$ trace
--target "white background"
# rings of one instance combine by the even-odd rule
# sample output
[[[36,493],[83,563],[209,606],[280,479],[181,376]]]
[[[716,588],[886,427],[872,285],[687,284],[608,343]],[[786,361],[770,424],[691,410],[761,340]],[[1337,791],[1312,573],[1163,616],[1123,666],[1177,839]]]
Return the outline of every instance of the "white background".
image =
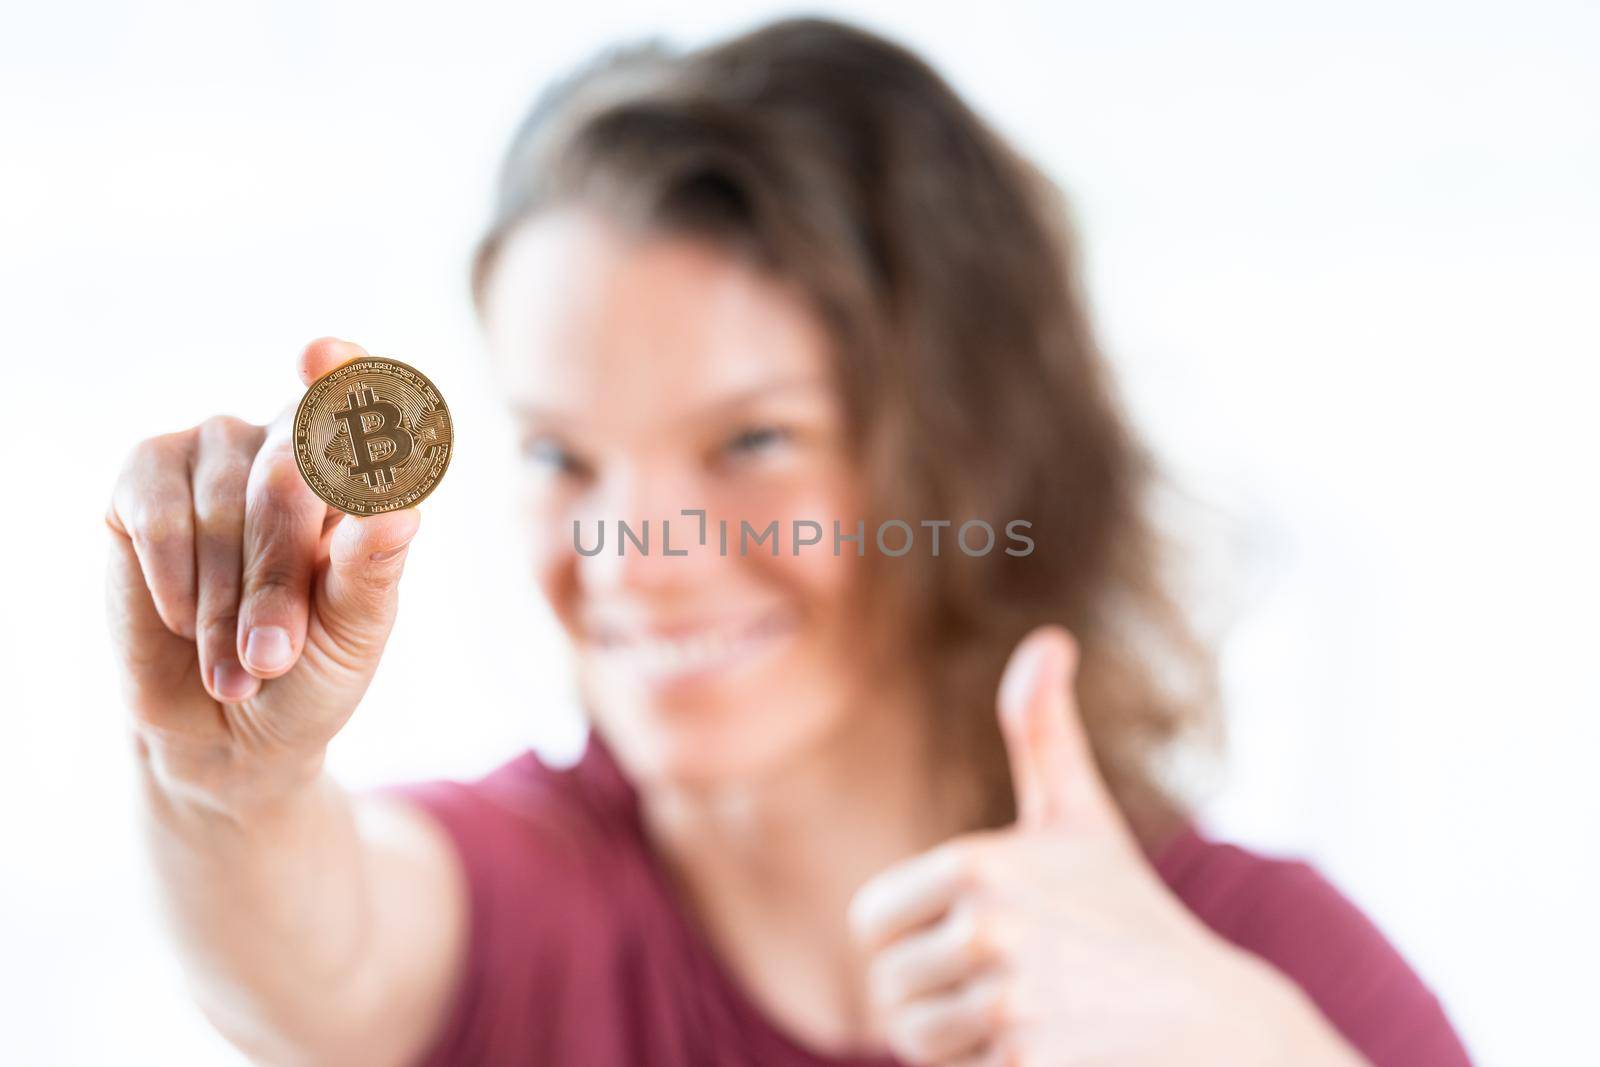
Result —
[[[852,5],[864,21],[922,49],[977,106],[1061,178],[1083,222],[1094,311],[1141,427],[1213,518],[1185,526],[1212,572],[1211,616],[1235,619],[1225,644],[1233,760],[1205,814],[1216,830],[1250,845],[1309,856],[1374,917],[1442,996],[1478,1060],[1492,1064],[1572,1063],[1592,1053],[1596,926],[1597,569],[1597,290],[1600,286],[1600,9],[1585,3],[1173,3]],[[466,249],[486,215],[493,164],[533,90],[598,44],[651,31],[688,43],[748,25],[768,5],[700,2],[608,5],[296,3],[10,4],[0,27],[0,432],[6,445],[0,528],[0,1062],[19,1064],[230,1064],[238,1061],[194,1014],[154,920],[129,817],[131,776],[102,615],[103,512],[116,467],[133,441],[226,411],[263,422],[298,395],[293,359],[306,340],[331,332],[423,366],[448,395],[462,432],[451,475],[426,507],[390,657],[332,762],[351,784],[484,770],[526,743],[571,740],[561,659],[529,587],[504,493],[511,454],[466,298]]]

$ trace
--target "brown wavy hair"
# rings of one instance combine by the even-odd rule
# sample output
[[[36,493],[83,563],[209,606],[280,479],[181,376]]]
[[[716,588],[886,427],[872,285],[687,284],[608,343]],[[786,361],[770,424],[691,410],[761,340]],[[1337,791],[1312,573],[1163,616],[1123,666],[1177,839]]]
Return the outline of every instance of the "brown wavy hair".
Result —
[[[853,439],[877,519],[898,516],[1031,522],[1029,555],[951,551],[954,529],[945,530],[944,551],[869,563],[860,606],[872,649],[909,663],[924,686],[935,738],[947,757],[969,760],[980,776],[983,802],[972,827],[1001,825],[1015,817],[1008,768],[994,712],[995,683],[1009,653],[1030,628],[1050,621],[1068,626],[1081,646],[1077,693],[1099,765],[1127,817],[1147,843],[1169,832],[1183,811],[1161,762],[1183,737],[1216,737],[1217,667],[1164,578],[1174,554],[1147,512],[1158,466],[1130,429],[1092,332],[1077,261],[1077,241],[1061,194],[1050,180],[1000,138],[922,59],[891,41],[837,21],[803,18],[772,23],[721,43],[682,53],[656,40],[607,50],[546,90],[517,130],[503,159],[493,216],[472,257],[472,293],[481,314],[485,282],[504,238],[516,225],[549,208],[583,203],[644,234],[693,236],[714,242],[798,286],[831,331]]]

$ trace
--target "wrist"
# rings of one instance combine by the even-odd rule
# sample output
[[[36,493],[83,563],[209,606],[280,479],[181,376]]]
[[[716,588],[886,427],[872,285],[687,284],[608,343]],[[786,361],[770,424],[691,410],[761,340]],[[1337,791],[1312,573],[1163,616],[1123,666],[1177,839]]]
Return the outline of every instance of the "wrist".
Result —
[[[247,754],[231,743],[209,741],[136,726],[133,731],[136,760],[144,789],[153,802],[186,820],[237,824],[269,822],[300,805],[301,799],[315,793],[323,774],[325,751],[279,752],[268,758]]]
[[[1229,976],[1215,987],[1223,992],[1223,1009],[1217,1017],[1230,1031],[1231,1044],[1248,1048],[1251,1055],[1230,1062],[1277,1064],[1290,1062],[1311,1067],[1369,1067],[1366,1060],[1354,1050],[1297,983],[1257,956],[1230,945]]]

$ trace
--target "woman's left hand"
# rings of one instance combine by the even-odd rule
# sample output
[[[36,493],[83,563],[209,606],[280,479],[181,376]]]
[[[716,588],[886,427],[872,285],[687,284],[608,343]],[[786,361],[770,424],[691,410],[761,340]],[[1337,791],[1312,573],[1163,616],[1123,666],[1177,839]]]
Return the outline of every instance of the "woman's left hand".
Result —
[[[1169,891],[1144,856],[1094,763],[1072,689],[1077,643],[1059,626],[1032,631],[1013,654],[1000,688],[999,709],[1016,792],[1018,822],[1009,828],[961,836],[878,875],[860,890],[851,905],[851,927],[870,956],[869,987],[894,1055],[910,1064],[1034,1067],[1080,1065],[1362,1063],[1298,988],[1276,970],[1212,933]]]

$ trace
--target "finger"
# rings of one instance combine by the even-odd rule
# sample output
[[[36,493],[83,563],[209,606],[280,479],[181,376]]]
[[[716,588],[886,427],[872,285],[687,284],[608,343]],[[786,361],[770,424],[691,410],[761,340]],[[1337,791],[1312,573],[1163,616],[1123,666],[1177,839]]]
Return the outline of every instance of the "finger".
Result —
[[[247,483],[244,519],[242,586],[236,645],[240,662],[258,679],[279,677],[291,668],[304,646],[316,552],[329,507],[311,491],[298,470],[292,444],[291,419],[281,417],[272,424],[253,463]]]
[[[1010,1047],[1003,1036],[997,1036],[976,1050],[947,1061],[944,1067],[1013,1067],[1021,1061],[1014,1058]]]
[[[420,517],[414,508],[370,517],[343,516],[329,540],[329,555],[319,571],[304,649],[293,670],[276,681],[269,695],[272,703],[286,712],[277,725],[285,737],[324,740],[345,721],[326,717],[330,710],[346,715],[355,707],[376,669],[397,612],[399,578],[405,562],[409,538],[415,534]],[[304,733],[295,723],[306,724]]]
[[[196,606],[192,507],[190,476],[194,436],[191,430],[145,440],[133,450],[115,487],[106,520],[111,528],[129,539],[159,618],[173,634],[194,638]]]
[[[110,630],[124,668],[121,673],[125,703],[141,720],[168,728],[185,718],[173,697],[184,692],[184,676],[193,670],[194,641],[173,632],[160,614],[149,590],[149,582],[130,536],[108,516],[107,524],[111,531],[106,593]]]
[[[863,946],[874,949],[940,918],[961,893],[972,884],[969,850],[955,843],[947,843],[895,866],[869,880],[855,895],[850,904],[848,918],[853,933]]]
[[[197,570],[197,646],[201,679],[213,697],[222,702],[237,703],[252,697],[261,683],[241,665],[237,644],[247,483],[252,464],[266,430],[234,418],[219,417],[201,424],[194,470],[193,489],[196,536],[195,558]]]
[[[1071,634],[1060,626],[1044,626],[1029,634],[1013,654],[1002,679],[999,698],[1001,724],[1014,785],[1019,821],[1026,825],[1097,825],[1115,812],[1110,796],[1100,776],[1078,708],[1074,688],[1077,648]]]
[[[886,1035],[894,1055],[911,1064],[934,1064],[977,1054],[996,1037],[999,1030],[1002,981],[998,974],[988,973],[962,984],[951,991],[915,1000],[895,1010],[889,1018]]]
[[[298,372],[303,384],[308,386],[327,373],[344,363],[370,354],[359,344],[330,336],[318,338],[309,343],[303,351],[298,364]]]
[[[321,587],[318,617],[322,629],[344,654],[359,662],[377,659],[392,627],[398,604],[398,585],[410,544],[420,525],[420,512],[413,507],[365,518],[347,514],[335,529],[329,544],[329,564]]]
[[[958,900],[942,918],[924,931],[895,940],[877,954],[869,968],[869,988],[875,1003],[888,1008],[941,991],[970,978],[995,961],[997,954],[983,923],[980,909]]]

